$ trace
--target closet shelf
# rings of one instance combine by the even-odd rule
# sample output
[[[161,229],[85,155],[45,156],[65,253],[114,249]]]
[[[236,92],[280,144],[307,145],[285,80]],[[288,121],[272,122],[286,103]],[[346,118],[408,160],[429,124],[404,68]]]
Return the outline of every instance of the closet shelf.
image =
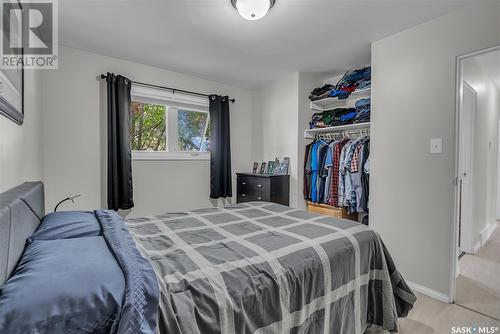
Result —
[[[367,88],[365,89],[353,91],[348,98],[340,101],[337,97],[329,97],[322,99],[310,102],[310,109],[317,111],[323,111],[333,109],[339,107],[344,107],[351,102],[358,100],[362,98],[367,98],[371,96],[371,88]]]
[[[363,129],[370,128],[370,122],[366,122],[364,123],[359,123],[340,126],[337,126],[321,128],[308,129],[304,131],[304,137],[310,139],[315,137],[315,135],[323,133],[331,133],[345,131]]]

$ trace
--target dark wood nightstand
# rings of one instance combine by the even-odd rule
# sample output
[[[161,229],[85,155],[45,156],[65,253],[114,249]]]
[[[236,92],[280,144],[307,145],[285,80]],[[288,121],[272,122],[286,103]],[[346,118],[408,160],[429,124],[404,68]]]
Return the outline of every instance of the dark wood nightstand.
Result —
[[[277,203],[289,206],[289,175],[274,175],[250,173],[237,173],[237,202],[240,203],[254,201],[261,201]]]

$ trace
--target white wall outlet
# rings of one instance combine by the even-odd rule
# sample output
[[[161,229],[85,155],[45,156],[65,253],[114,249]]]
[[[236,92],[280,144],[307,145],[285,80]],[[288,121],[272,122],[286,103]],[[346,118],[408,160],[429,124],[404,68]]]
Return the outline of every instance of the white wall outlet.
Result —
[[[439,154],[443,153],[442,146],[442,138],[432,138],[430,141],[430,153],[433,154]]]

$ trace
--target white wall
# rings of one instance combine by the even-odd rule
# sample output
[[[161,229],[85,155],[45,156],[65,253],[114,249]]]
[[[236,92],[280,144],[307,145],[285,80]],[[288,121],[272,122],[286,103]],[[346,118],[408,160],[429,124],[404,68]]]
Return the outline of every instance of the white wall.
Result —
[[[105,146],[106,140],[105,119],[106,115],[104,85],[103,80],[97,80],[97,76],[108,71],[123,75],[138,81],[207,93],[226,94],[236,99],[236,103],[231,105],[231,136],[233,173],[250,170],[252,166],[252,103],[251,92],[245,89],[230,86],[140,64],[60,46],[59,70],[44,72],[44,116],[43,120],[44,134],[43,142],[44,152],[43,160],[47,197],[47,205],[50,209],[56,202],[70,193],[83,192],[85,195],[77,200],[76,207],[69,203],[63,209],[94,209],[106,205],[105,189],[100,186],[106,183],[106,169],[102,162],[106,160]],[[130,215],[156,214],[171,210],[190,209],[214,205],[209,199],[209,161],[133,161],[133,170],[135,207]],[[234,182],[234,197],[237,192]]]
[[[3,116],[0,116],[0,193],[27,181],[38,181],[42,180],[42,161],[41,146],[42,130],[41,126],[42,110],[42,100],[39,70],[25,70],[25,85],[24,89],[25,99],[25,113],[24,124],[20,126]]]
[[[297,166],[298,164],[297,195],[297,208],[306,209],[306,203],[303,194],[303,179],[304,167],[305,147],[311,140],[304,138],[304,131],[309,128],[309,123],[314,112],[311,110],[309,96],[312,90],[317,87],[322,86],[322,82],[318,76],[313,74],[299,72],[299,94],[298,125],[298,159]]]
[[[457,56],[500,43],[500,2],[470,4],[462,9],[373,43],[372,48],[372,113],[370,223],[381,235],[394,259],[405,278],[443,295],[450,295],[450,275],[453,258],[451,242],[453,218],[455,151],[455,65]],[[444,154],[433,155],[429,153],[429,138],[443,138]]]
[[[298,166],[298,138],[297,134],[298,124],[298,106],[299,73],[296,72],[292,74],[270,83],[254,91],[253,100],[254,111],[259,114],[259,124],[255,125],[255,128],[261,128],[260,132],[255,134],[262,137],[260,154],[257,150],[254,158],[261,162],[273,160],[277,157],[281,160],[284,157],[290,157],[290,164],[289,168],[290,178],[290,206],[297,207],[297,185],[298,177],[300,177]]]
[[[463,61],[462,74],[462,78],[473,87],[477,94],[477,108],[474,147],[473,176],[473,183],[474,187],[473,192],[473,244],[475,245],[481,242],[481,232],[491,224],[495,224],[496,218],[497,194],[498,130],[498,126],[500,110],[500,91],[480,65],[475,58],[469,58]]]
[[[304,136],[304,131],[308,126],[312,113],[310,109],[308,97],[311,91],[321,83],[317,76],[308,73],[296,72],[267,84],[255,90],[253,96],[253,104],[255,117],[253,126],[254,130],[254,140],[256,144],[253,159],[260,162],[272,160],[276,158],[290,157],[290,165],[289,169],[290,179],[290,207],[305,209],[305,202],[303,198],[303,177],[304,151],[306,143]]]

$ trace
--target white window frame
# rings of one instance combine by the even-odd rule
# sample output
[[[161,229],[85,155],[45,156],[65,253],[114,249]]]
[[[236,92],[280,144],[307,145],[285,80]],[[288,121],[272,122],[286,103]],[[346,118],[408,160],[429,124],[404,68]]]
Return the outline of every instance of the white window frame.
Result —
[[[178,143],[178,127],[177,110],[184,110],[208,113],[209,103],[208,99],[204,97],[193,96],[186,94],[178,93],[174,93],[160,89],[136,85],[132,85],[131,92],[131,100],[138,102],[162,105],[166,106],[167,126],[167,151],[146,151],[132,150],[132,160],[154,161],[163,160],[210,160],[210,152],[188,151],[176,151]],[[204,135],[208,125],[209,118],[205,127]]]

